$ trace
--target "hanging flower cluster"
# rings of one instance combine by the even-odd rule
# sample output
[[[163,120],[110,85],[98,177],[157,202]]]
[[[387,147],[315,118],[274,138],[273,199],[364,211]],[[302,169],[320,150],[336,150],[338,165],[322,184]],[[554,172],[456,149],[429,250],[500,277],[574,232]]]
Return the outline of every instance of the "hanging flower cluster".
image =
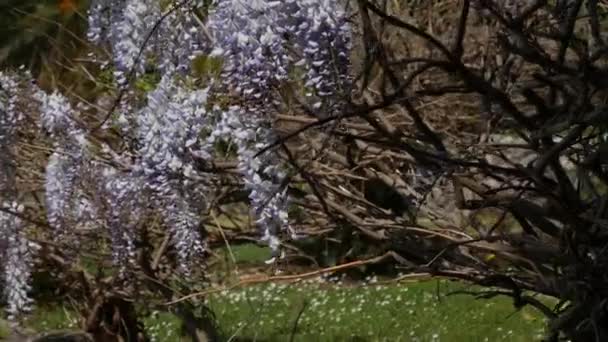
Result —
[[[127,80],[126,78],[132,67],[137,74],[143,73],[145,52],[139,50],[150,50],[150,46],[144,45],[156,22],[160,19],[160,5],[158,0],[93,0],[90,6],[88,19],[89,23],[88,36],[89,40],[95,43],[104,43],[110,45],[114,54],[115,76],[118,84],[124,86]]]
[[[202,55],[205,44],[200,24],[197,22],[197,18],[192,11],[196,5],[197,1],[187,1],[183,4],[178,4],[177,7],[170,9],[167,17],[161,22],[155,44],[154,42],[155,53],[158,57],[158,64],[157,69],[164,75],[176,72],[182,74],[186,74],[190,69],[191,63],[197,56]]]
[[[351,81],[349,74],[349,52],[351,48],[350,29],[346,16],[339,7],[337,2],[332,0],[304,0],[301,5],[299,13],[300,22],[293,32],[303,53],[303,58],[295,63],[306,67],[306,85],[310,90],[306,95],[311,98],[315,94],[319,100],[313,103],[313,108],[317,110],[322,109],[329,114],[333,114],[340,109],[340,105],[345,94],[350,93]],[[321,108],[325,102],[325,108]]]
[[[4,284],[3,294],[7,300],[7,311],[9,315],[9,320],[16,320],[22,313],[29,312],[31,308],[32,301],[29,296],[31,271],[33,264],[33,253],[37,246],[28,240],[23,230],[24,226],[22,221],[15,214],[20,214],[24,208],[13,201],[1,203],[3,208],[10,210],[10,213],[0,210],[0,246],[4,245],[7,247],[0,249],[0,266],[3,266]]]
[[[219,2],[210,15],[208,27],[214,40],[211,55],[222,58],[224,66],[222,75],[223,89],[218,90],[237,97],[243,101],[243,107],[235,106],[224,112],[218,126],[214,129],[213,137],[228,138],[236,144],[239,162],[239,167],[244,179],[245,186],[250,192],[249,196],[252,210],[256,218],[256,223],[263,233],[262,238],[276,254],[280,246],[277,234],[287,227],[286,195],[279,189],[283,176],[277,166],[276,156],[268,154],[262,157],[254,157],[257,150],[271,141],[272,136],[268,127],[268,110],[275,101],[272,93],[283,82],[287,80],[290,57],[287,52],[284,35],[287,22],[291,12],[286,12],[284,4],[278,1],[252,1],[232,0]]]
[[[255,157],[256,151],[264,147],[267,142],[271,140],[271,133],[264,123],[253,115],[248,115],[240,108],[235,106],[222,113],[220,121],[209,139],[213,141],[229,136],[238,148],[239,169],[243,175],[245,186],[249,191],[250,204],[257,219],[256,224],[262,231],[262,241],[266,242],[276,256],[279,250],[280,244],[277,236],[279,232],[287,230],[294,235],[289,226],[287,211],[288,199],[286,188],[283,184],[286,176],[272,154],[268,153]]]
[[[20,314],[30,310],[31,302],[28,293],[30,289],[29,285],[32,263],[32,254],[37,245],[29,241],[25,235],[23,221],[18,217],[24,209],[16,200],[16,183],[13,146],[16,141],[16,133],[18,125],[23,117],[17,107],[18,99],[18,92],[23,86],[21,81],[14,75],[0,72],[0,152],[2,156],[0,160],[0,213],[0,267],[2,271],[4,287],[2,293],[7,300],[7,311],[11,320],[16,319]]]
[[[228,0],[219,2],[210,15],[207,26],[213,38],[211,55],[222,58],[224,65],[222,76],[225,93],[238,97],[243,103],[240,107],[235,106],[224,112],[221,123],[215,130],[215,134],[229,136],[238,146],[239,166],[250,194],[251,206],[257,218],[256,222],[263,232],[263,238],[276,253],[279,247],[278,232],[289,229],[287,210],[288,199],[283,182],[285,178],[276,154],[267,154],[255,157],[257,151],[276,139],[270,129],[270,115],[279,97],[275,94],[282,84],[288,81],[292,71],[303,70],[307,96],[312,101],[314,110],[326,110],[330,116],[338,107],[328,100],[341,92],[346,93],[349,87],[348,68],[348,52],[350,48],[349,30],[343,13],[336,2],[324,0],[256,1]],[[324,99],[327,105],[322,109]]]
[[[137,113],[141,161],[144,173],[154,182],[163,183],[170,174],[181,174],[188,177],[195,176],[192,164],[195,158],[205,159],[209,157],[209,148],[201,137],[201,131],[211,124],[206,108],[208,90],[188,90],[177,85],[171,76],[165,76],[161,80],[156,89],[148,94],[148,104]]]
[[[111,240],[113,263],[119,267],[120,275],[124,277],[129,267],[136,264],[136,257],[134,244],[137,226],[143,216],[147,202],[142,193],[144,188],[141,180],[128,173],[124,173],[110,167],[100,167],[101,171],[96,174],[99,178],[96,195],[100,197],[96,202],[100,208],[93,208],[94,215],[100,220],[104,220]]]
[[[133,67],[137,74],[142,74],[144,70],[145,53],[153,48],[145,43],[155,24],[160,18],[160,5],[158,0],[126,0],[122,18],[122,22],[118,24],[116,40],[113,49],[116,70],[115,75],[117,81],[119,85],[125,85],[127,81],[126,77]]]
[[[118,34],[117,30],[118,26],[113,24],[120,23],[125,6],[125,0],[91,0],[88,12],[88,29],[87,36],[90,41],[97,44],[107,43],[117,38]]]
[[[70,228],[75,224],[74,220],[78,213],[81,188],[79,184],[86,158],[85,154],[87,141],[84,130],[76,124],[73,118],[74,110],[67,99],[57,91],[49,95],[38,89],[36,97],[40,103],[40,121],[42,126],[49,134],[53,140],[54,151],[49,158],[46,168],[45,183],[47,217],[50,224],[61,234],[68,234]]]
[[[21,118],[20,114],[16,109],[16,98],[12,92],[18,88],[17,81],[11,76],[0,72],[0,153],[4,156],[10,156],[12,152],[10,147],[13,145],[16,128]],[[13,187],[13,172],[12,158],[0,158],[0,191],[5,194],[9,192]]]
[[[92,2],[89,11],[89,24],[88,37],[91,42],[107,44],[111,47],[114,57],[115,77],[119,86],[126,86],[128,75],[133,71],[136,76],[143,74],[147,62],[151,58],[162,75],[177,71],[182,73],[189,70],[190,64],[193,58],[201,53],[201,38],[195,16],[192,14],[192,10],[199,2],[194,0],[186,0],[174,3],[166,8],[164,14],[161,8],[161,2],[157,0],[97,0]]]
[[[147,106],[142,109],[137,116],[140,148],[140,160],[137,167],[139,172],[145,179],[145,183],[150,189],[162,213],[168,227],[172,230],[174,243],[184,264],[204,250],[198,231],[200,211],[205,208],[205,175],[198,172],[194,166],[198,160],[209,160],[211,147],[201,135],[202,131],[209,126],[211,117],[205,107],[207,103],[207,89],[192,91],[177,85],[171,76],[166,75],[161,80],[156,89],[149,93]]]
[[[350,81],[348,74],[350,42],[350,31],[345,14],[335,0],[250,1],[240,0],[220,1],[210,16],[208,26],[214,38],[211,55],[222,56],[224,64],[223,82],[249,106],[267,104],[275,97],[269,96],[280,84],[288,79],[291,71],[301,67],[304,71],[308,97],[316,96],[318,100],[312,106],[318,110],[322,107],[321,99],[329,100],[333,95],[348,93]]]
[[[247,106],[253,106],[264,107],[272,97],[268,95],[283,81],[288,77],[289,55],[286,50],[285,39],[282,35],[286,33],[284,28],[290,13],[283,12],[284,7],[282,1],[261,1],[229,0],[219,2],[216,8],[210,15],[208,26],[213,38],[212,55],[223,59],[224,65],[222,80],[229,90],[244,101]]]

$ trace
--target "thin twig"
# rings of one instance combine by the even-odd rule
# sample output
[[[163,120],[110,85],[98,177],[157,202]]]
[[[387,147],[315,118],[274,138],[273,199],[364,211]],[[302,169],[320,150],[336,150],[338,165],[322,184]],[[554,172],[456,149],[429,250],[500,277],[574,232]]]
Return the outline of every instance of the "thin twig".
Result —
[[[308,301],[305,300],[302,305],[296,317],[292,326],[292,328],[290,336],[290,342],[293,342],[295,338],[297,331],[297,327],[300,319],[308,305]]]

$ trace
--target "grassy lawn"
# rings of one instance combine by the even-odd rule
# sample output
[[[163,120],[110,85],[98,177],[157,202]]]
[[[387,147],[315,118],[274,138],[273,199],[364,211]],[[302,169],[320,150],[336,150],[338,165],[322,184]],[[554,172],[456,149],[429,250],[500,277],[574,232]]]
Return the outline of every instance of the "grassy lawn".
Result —
[[[8,338],[10,332],[8,323],[0,319],[0,341],[5,339]]]
[[[290,341],[294,330],[294,341],[515,341],[536,341],[542,337],[545,322],[541,315],[531,308],[515,311],[509,298],[496,298],[489,300],[477,300],[465,295],[446,295],[452,291],[466,289],[464,284],[446,281],[425,281],[394,284],[380,284],[376,283],[357,285],[312,280],[293,284],[264,284],[214,294],[207,299],[216,316],[225,340],[242,341]],[[73,312],[60,306],[54,305],[47,307],[39,307],[29,318],[27,325],[34,330],[42,332],[56,329],[77,328],[79,318]],[[152,316],[145,318],[144,322],[153,341],[182,341],[179,336],[179,322],[171,313],[155,312]],[[269,250],[251,244],[233,248],[231,257],[225,254],[226,260],[235,260],[242,271],[253,264],[260,264],[269,257]],[[221,268],[228,272],[236,266],[224,264]],[[0,340],[6,330],[0,319]]]
[[[268,284],[217,294],[209,299],[226,340],[289,341],[297,318],[300,314],[294,341],[535,341],[542,337],[544,323],[542,318],[530,308],[515,313],[509,300],[504,298],[480,301],[462,295],[446,296],[447,291],[458,289],[463,285],[446,282],[427,281],[394,285],[374,285],[354,287],[346,287],[308,282],[295,285]],[[64,309],[41,308],[28,320],[31,327],[38,331],[76,327],[75,315]],[[180,341],[178,321],[170,313],[159,313],[147,318],[145,322],[153,341]]]
[[[285,285],[267,285],[215,295],[209,300],[226,335],[252,338],[265,341],[289,341],[297,316],[301,312],[296,331],[296,341],[530,341],[541,339],[543,330],[543,319],[531,309],[515,313],[508,299],[497,299],[489,301],[475,301],[466,296],[444,296],[447,291],[459,288],[463,286],[440,281],[437,293],[437,281],[386,286],[380,285],[348,288],[315,284]]]
[[[213,295],[209,301],[227,338],[238,337],[262,341],[290,341],[296,319],[300,314],[294,340],[301,341],[527,341],[539,340],[543,337],[544,318],[532,308],[515,311],[510,298],[496,298],[489,300],[475,300],[469,295],[446,295],[456,290],[468,289],[462,283],[443,281],[427,281],[385,285],[344,286],[309,281],[305,283],[287,285],[273,284],[256,286]],[[269,251],[262,248],[244,245],[233,248],[233,255],[238,265],[253,260],[259,262],[269,257]]]

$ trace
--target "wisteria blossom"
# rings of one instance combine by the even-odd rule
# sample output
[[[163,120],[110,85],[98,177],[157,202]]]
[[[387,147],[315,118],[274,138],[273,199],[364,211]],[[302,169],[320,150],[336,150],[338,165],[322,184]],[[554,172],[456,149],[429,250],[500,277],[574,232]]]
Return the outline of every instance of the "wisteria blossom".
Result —
[[[155,25],[160,20],[160,2],[156,0],[126,0],[121,22],[111,24],[118,24],[117,28],[116,37],[112,37],[114,40],[113,51],[116,69],[115,73],[115,77],[119,85],[125,85],[127,81],[126,77],[133,67],[138,74],[143,74],[145,58],[144,52],[151,50],[151,46],[145,44]]]
[[[90,3],[88,13],[88,28],[87,37],[91,42],[99,44],[110,42],[118,38],[117,25],[112,25],[121,21],[126,2],[125,0],[92,0]]]
[[[69,227],[73,225],[73,217],[77,208],[75,201],[79,180],[84,162],[87,141],[83,129],[78,126],[72,117],[74,113],[72,106],[64,96],[56,92],[50,95],[38,90],[37,97],[40,102],[41,124],[49,133],[54,141],[54,151],[49,158],[46,169],[46,177],[45,187],[46,193],[47,217],[50,224],[62,234],[66,234]]]
[[[210,16],[208,26],[214,38],[212,54],[223,57],[225,64],[223,81],[249,105],[269,102],[271,92],[287,80],[292,68],[303,68],[305,75],[305,84],[309,90],[306,96],[319,98],[312,105],[317,110],[321,109],[321,99],[328,101],[331,95],[346,93],[350,87],[348,74],[350,41],[349,26],[346,21],[346,16],[337,1],[325,0],[257,1],[229,0],[220,2]]]
[[[88,38],[93,43],[109,45],[114,55],[115,77],[119,86],[126,86],[128,75],[133,71],[136,76],[143,73],[149,58],[153,57],[157,69],[163,74],[189,71],[191,62],[194,58],[202,53],[203,42],[200,27],[192,11],[199,1],[188,0],[180,2],[175,2],[162,11],[161,2],[156,0],[97,0],[92,2],[89,11],[89,21]]]
[[[157,203],[165,223],[169,228],[172,238],[173,244],[178,254],[180,262],[180,270],[186,274],[189,274],[191,268],[197,257],[201,257],[203,253],[207,248],[205,243],[202,239],[199,229],[200,225],[200,213],[194,210],[193,206],[178,192],[173,189],[166,189],[161,196],[157,198]]]
[[[227,136],[238,145],[239,164],[246,186],[250,191],[251,204],[259,226],[263,232],[263,238],[276,253],[279,246],[278,233],[289,228],[287,213],[288,197],[282,184],[285,176],[273,154],[255,157],[256,152],[275,139],[268,129],[262,128],[269,125],[271,112],[277,98],[276,92],[283,82],[288,81],[291,69],[302,68],[305,72],[305,86],[309,89],[306,95],[310,98],[314,109],[332,112],[337,108],[337,103],[328,103],[323,109],[323,100],[348,91],[349,85],[348,72],[348,51],[350,47],[349,30],[344,13],[335,1],[266,1],[262,0],[254,1],[231,0],[219,2],[211,14],[207,25],[213,38],[211,54],[222,58],[224,65],[222,80],[228,94],[235,95],[244,102],[242,108],[233,107],[223,114],[221,122],[213,134]]]
[[[201,182],[205,180],[204,175],[196,172],[194,166],[197,161],[209,160],[211,146],[201,137],[201,133],[210,123],[210,116],[205,108],[208,89],[196,90],[189,90],[176,84],[171,76],[165,76],[161,80],[156,89],[149,94],[147,106],[142,109],[138,115],[140,154],[138,169],[157,202],[168,226],[173,232],[174,242],[184,262],[203,251],[203,247],[198,232],[200,211],[205,207],[205,189]]]
[[[14,187],[13,180],[14,167],[10,156],[12,152],[10,147],[13,145],[15,133],[17,125],[21,118],[20,114],[16,109],[16,97],[11,92],[18,88],[17,81],[10,75],[0,72],[0,152],[3,157],[0,158],[0,191],[5,194],[9,192]]]
[[[229,89],[244,100],[248,106],[264,106],[268,101],[272,90],[276,88],[280,82],[286,80],[288,76],[288,70],[289,56],[286,50],[285,39],[282,35],[284,26],[290,13],[282,12],[285,8],[282,1],[260,1],[229,0],[219,2],[211,14],[207,25],[213,37],[213,48],[211,55],[223,58],[224,64],[222,80]]]
[[[222,81],[234,95],[238,95],[249,106],[266,104],[276,98],[269,94],[288,79],[293,68],[303,68],[308,97],[314,97],[312,104],[316,110],[334,111],[336,103],[328,103],[333,95],[342,95],[349,92],[350,82],[348,74],[350,41],[350,28],[340,2],[333,0],[294,0],[280,1],[258,0],[253,1],[237,0],[218,1],[214,3],[205,23],[201,22],[193,12],[199,1],[174,2],[165,9],[166,16],[161,11],[159,2],[154,0],[137,1],[129,0],[97,0],[92,3],[89,13],[89,37],[93,42],[108,42],[113,50],[118,85],[124,85],[127,73],[134,69],[136,75],[143,72],[147,54],[155,52],[158,69],[162,74],[188,70],[192,59],[206,51],[213,56],[221,57],[224,65]]]
[[[162,75],[169,74],[175,72],[185,74],[190,71],[192,61],[198,56],[202,55],[206,45],[202,28],[193,12],[193,8],[197,1],[190,1],[177,7],[169,9],[167,17],[161,22],[156,40],[154,43],[154,48],[157,52],[158,58],[158,64],[157,68]]]
[[[29,311],[31,303],[28,293],[30,289],[29,285],[32,263],[32,253],[36,246],[27,239],[24,230],[24,224],[18,216],[23,210],[23,206],[16,201],[15,168],[12,148],[15,142],[17,125],[23,117],[16,107],[16,93],[21,87],[20,81],[13,75],[5,74],[0,72],[0,154],[0,205],[2,209],[0,213],[0,265],[5,286],[2,292],[7,300],[9,319],[14,320],[22,313]]]
[[[265,146],[272,138],[271,131],[252,115],[246,115],[241,108],[235,106],[223,113],[221,120],[210,139],[217,139],[228,136],[234,141],[238,148],[239,169],[243,175],[245,186],[250,192],[249,194],[252,210],[256,218],[256,225],[263,231],[261,240],[266,242],[276,256],[279,250],[280,244],[278,234],[283,231],[288,231],[293,234],[288,221],[288,197],[283,182],[286,176],[270,153],[255,157],[256,152]]]
[[[0,245],[6,244],[6,248],[0,249],[0,259],[2,263],[5,287],[3,290],[8,306],[6,310],[9,315],[9,320],[15,320],[22,314],[29,311],[31,308],[32,301],[29,296],[31,271],[33,263],[33,252],[37,246],[28,240],[23,230],[24,228],[23,222],[13,213],[20,213],[24,208],[15,202],[10,203],[4,202],[2,207],[11,211],[11,214],[0,210]]]
[[[348,70],[350,65],[349,52],[351,48],[350,29],[345,13],[336,0],[302,0],[300,4],[299,17],[300,21],[294,32],[297,38],[297,42],[303,53],[303,58],[295,63],[296,65],[305,66],[306,74],[306,85],[311,91],[306,94],[310,97],[316,95],[321,101],[312,103],[314,109],[323,109],[331,114],[340,109],[345,96],[350,92],[351,82]],[[325,108],[322,108],[325,101]]]
[[[136,263],[135,247],[134,247],[137,225],[141,220],[145,210],[147,202],[145,196],[142,196],[143,185],[140,179],[128,173],[122,173],[115,169],[107,167],[100,167],[101,171],[96,175],[100,177],[97,188],[99,199],[95,202],[99,203],[101,208],[96,208],[96,212],[104,222],[110,235],[113,261],[115,265],[119,266],[120,273],[124,276],[128,269]],[[99,215],[100,210],[104,215]]]

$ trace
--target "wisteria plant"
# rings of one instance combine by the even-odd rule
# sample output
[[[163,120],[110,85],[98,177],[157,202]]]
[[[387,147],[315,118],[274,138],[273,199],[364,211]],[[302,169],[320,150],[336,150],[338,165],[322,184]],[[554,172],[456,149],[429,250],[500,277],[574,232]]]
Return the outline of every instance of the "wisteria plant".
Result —
[[[24,120],[35,121],[50,143],[44,176],[44,206],[49,230],[60,242],[80,244],[82,230],[103,230],[109,237],[112,259],[121,279],[127,279],[138,266],[136,245],[141,239],[141,227],[151,216],[157,216],[171,237],[170,244],[178,256],[180,270],[185,277],[203,260],[206,252],[205,232],[200,229],[202,218],[209,208],[217,177],[206,170],[212,165],[220,143],[235,144],[238,166],[260,237],[279,257],[282,235],[294,238],[295,233],[289,222],[288,208],[290,200],[285,183],[289,169],[276,152],[257,153],[276,139],[272,124],[280,103],[280,90],[296,75],[303,75],[306,104],[311,110],[328,115],[340,108],[350,89],[348,70],[350,35],[344,4],[331,0],[252,1],[238,0],[214,1],[92,0],[88,12],[88,40],[101,51],[111,51],[109,60],[103,52],[91,56],[98,71],[111,73],[115,91],[111,106],[97,106],[56,90],[49,92],[38,87],[33,78],[23,69],[3,71],[0,75],[0,147],[2,151],[0,177],[2,210],[0,214],[0,250],[8,312],[15,321],[31,308],[30,281],[36,244],[30,241],[21,214],[28,202],[20,192],[16,152]],[[201,81],[192,68],[204,57],[221,61],[221,73]],[[133,83],[151,72],[159,79],[146,94],[138,94]],[[120,131],[120,141],[99,139],[99,132]],[[72,250],[66,257],[71,258],[79,253]]]

